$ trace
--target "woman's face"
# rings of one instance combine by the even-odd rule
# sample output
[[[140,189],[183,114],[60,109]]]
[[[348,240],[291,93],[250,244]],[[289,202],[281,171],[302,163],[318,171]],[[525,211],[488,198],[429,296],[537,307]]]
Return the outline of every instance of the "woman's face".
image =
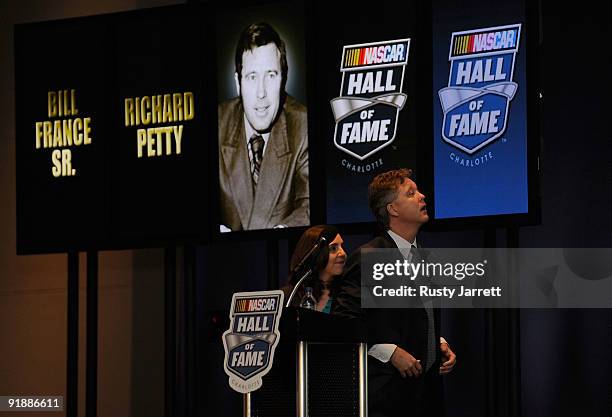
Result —
[[[342,274],[344,266],[346,259],[346,253],[342,247],[343,241],[339,233],[329,245],[329,256],[327,264],[323,271],[323,275],[330,277]]]

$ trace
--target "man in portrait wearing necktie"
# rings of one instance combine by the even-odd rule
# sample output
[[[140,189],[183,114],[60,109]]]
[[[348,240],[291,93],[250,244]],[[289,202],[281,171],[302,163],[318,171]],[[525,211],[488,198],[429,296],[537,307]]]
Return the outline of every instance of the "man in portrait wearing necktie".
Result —
[[[397,309],[361,309],[361,262],[363,249],[399,249],[396,256],[418,263],[419,254],[416,238],[420,227],[429,220],[424,196],[411,179],[411,170],[399,169],[377,175],[369,185],[368,194],[370,208],[384,231],[380,236],[360,247],[347,260],[341,288],[335,300],[333,313],[360,320],[367,326],[369,350],[368,371],[368,405],[370,417],[398,417],[407,416],[430,417],[443,415],[441,375],[450,372],[456,363],[456,357],[445,340],[439,334],[439,310],[433,308],[432,304],[425,302],[416,307]]]
[[[237,44],[235,56],[235,80],[238,96],[220,104],[218,109],[220,198],[220,232],[310,225],[309,205],[307,115],[306,108],[285,92],[288,69],[285,44],[276,31],[267,23],[255,23],[244,29]]]

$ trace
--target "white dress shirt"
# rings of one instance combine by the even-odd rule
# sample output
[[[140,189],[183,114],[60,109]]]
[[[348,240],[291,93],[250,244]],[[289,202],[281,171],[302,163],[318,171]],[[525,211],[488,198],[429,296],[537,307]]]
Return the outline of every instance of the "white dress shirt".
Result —
[[[270,132],[262,134],[258,133],[257,131],[252,128],[246,117],[246,115],[244,115],[245,138],[247,146],[247,149],[249,149],[249,142],[252,136],[256,135],[260,135],[263,139],[264,141],[264,147],[262,153],[263,154],[265,154],[265,150],[267,146],[270,135]],[[249,158],[252,158],[252,156],[249,151]]]
[[[368,354],[384,363],[388,362],[398,345],[385,343],[383,344],[376,344],[370,347],[368,351]],[[416,238],[412,243],[390,230],[386,231],[393,240],[406,260],[410,262],[412,255],[409,250],[413,247],[417,248]],[[440,343],[447,343],[443,337],[440,337]]]

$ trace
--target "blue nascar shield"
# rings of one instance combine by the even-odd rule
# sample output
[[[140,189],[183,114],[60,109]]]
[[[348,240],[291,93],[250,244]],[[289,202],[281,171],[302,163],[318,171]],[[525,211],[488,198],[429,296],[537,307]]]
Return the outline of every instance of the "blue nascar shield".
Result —
[[[269,372],[273,363],[274,351],[279,341],[280,335],[278,329],[279,322],[282,311],[284,295],[282,291],[272,291],[241,293],[234,294],[230,313],[230,328],[222,336],[225,352],[224,368],[229,377],[230,388],[242,393],[252,392],[262,386],[262,377]]]
[[[446,142],[470,155],[476,152],[504,134],[507,126],[509,106],[518,88],[517,84],[512,81],[516,53],[518,53],[521,24],[512,25],[452,33],[449,57],[451,64],[448,86],[438,91],[443,113],[442,138]]]

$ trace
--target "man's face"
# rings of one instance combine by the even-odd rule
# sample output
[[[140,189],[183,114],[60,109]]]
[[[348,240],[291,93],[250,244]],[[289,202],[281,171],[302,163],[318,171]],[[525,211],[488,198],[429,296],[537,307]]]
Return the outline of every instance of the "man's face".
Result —
[[[242,58],[242,73],[240,81],[236,73],[236,83],[238,92],[241,96],[246,118],[253,129],[260,133],[264,133],[270,130],[279,110],[282,80],[280,60],[280,53],[274,43],[270,43],[244,52]]]
[[[393,217],[398,221],[404,224],[422,224],[428,221],[428,214],[426,209],[425,196],[419,192],[415,183],[410,179],[406,178],[402,184],[398,186],[398,194],[395,200],[388,205],[388,209],[389,215]]]

